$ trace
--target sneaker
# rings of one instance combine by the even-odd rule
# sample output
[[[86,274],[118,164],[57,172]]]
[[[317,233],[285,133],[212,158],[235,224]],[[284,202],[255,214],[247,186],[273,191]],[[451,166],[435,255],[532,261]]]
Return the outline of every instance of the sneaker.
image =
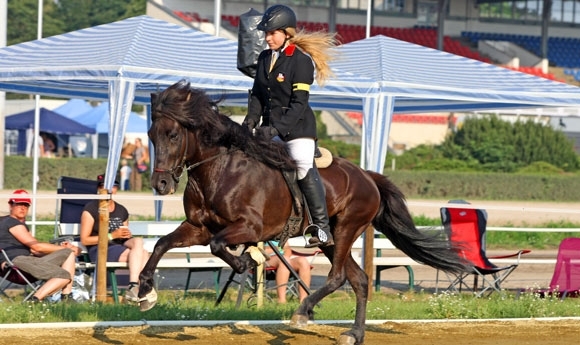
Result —
[[[26,303],[31,304],[38,304],[42,302],[42,301],[37,298],[36,296],[32,296],[30,299],[26,300]]]
[[[139,302],[138,291],[139,293],[139,286],[137,285],[133,285],[133,284],[129,286],[125,293],[124,298],[126,301],[133,302]]]
[[[61,297],[60,301],[63,303],[74,303],[75,301],[73,297],[72,293],[68,293],[70,294],[62,294]]]

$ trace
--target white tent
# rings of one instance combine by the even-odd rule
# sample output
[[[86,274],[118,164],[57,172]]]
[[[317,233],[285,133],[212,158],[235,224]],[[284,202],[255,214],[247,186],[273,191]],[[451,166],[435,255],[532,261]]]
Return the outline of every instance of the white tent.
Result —
[[[0,90],[23,93],[35,93],[62,97],[104,100],[110,101],[110,129],[106,187],[111,187],[119,159],[122,142],[132,103],[148,104],[151,92],[158,91],[184,78],[190,81],[192,85],[217,94],[230,103],[245,103],[253,81],[236,70],[237,42],[213,36],[145,16],[140,16],[121,21],[16,45],[0,49]],[[506,107],[580,106],[580,88],[543,79],[431,49],[384,37],[374,37],[350,43],[339,49],[339,59],[332,64],[337,75],[322,88],[314,86],[311,93],[312,105],[318,108],[364,110],[362,163],[365,168],[381,172],[383,168],[392,112],[421,112],[470,109],[475,110]]]

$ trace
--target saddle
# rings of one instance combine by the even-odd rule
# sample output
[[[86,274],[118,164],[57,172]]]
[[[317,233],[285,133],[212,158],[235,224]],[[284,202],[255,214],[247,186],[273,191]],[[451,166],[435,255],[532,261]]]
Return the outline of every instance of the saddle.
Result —
[[[293,207],[292,212],[286,223],[282,232],[276,240],[279,241],[281,248],[289,238],[294,237],[301,233],[300,227],[303,221],[304,212],[311,219],[307,204],[297,182],[297,174],[296,170],[281,170],[283,176],[289,188],[293,201]],[[331,165],[333,159],[332,154],[330,151],[324,148],[316,146],[315,155],[315,164],[318,169],[324,169]]]

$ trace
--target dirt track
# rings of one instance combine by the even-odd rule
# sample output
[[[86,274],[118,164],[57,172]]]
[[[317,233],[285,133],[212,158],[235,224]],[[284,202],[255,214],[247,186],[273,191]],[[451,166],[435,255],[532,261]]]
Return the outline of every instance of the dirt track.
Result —
[[[311,325],[304,329],[294,329],[286,325],[264,325],[258,326],[229,324],[216,326],[182,327],[140,327],[81,329],[36,329],[32,332],[21,329],[2,330],[3,343],[16,345],[41,344],[140,344],[153,345],[181,343],[207,345],[225,344],[280,345],[335,344],[340,333],[346,331],[350,325]],[[542,321],[521,321],[465,322],[407,323],[388,322],[384,324],[367,326],[365,345],[406,345],[411,344],[440,345],[459,344],[482,345],[546,345],[570,345],[578,342],[578,329],[580,322],[576,320]]]

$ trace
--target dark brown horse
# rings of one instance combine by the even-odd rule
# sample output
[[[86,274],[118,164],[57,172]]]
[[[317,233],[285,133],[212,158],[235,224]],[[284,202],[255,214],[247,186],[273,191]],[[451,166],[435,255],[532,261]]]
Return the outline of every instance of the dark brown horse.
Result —
[[[181,175],[187,173],[186,188],[184,194],[184,209],[187,219],[173,232],[160,239],[140,276],[141,310],[151,309],[156,301],[153,281],[154,271],[161,257],[171,248],[195,245],[210,245],[212,253],[227,262],[238,274],[256,265],[255,257],[248,252],[236,257],[227,248],[236,245],[255,246],[258,242],[279,238],[293,210],[292,197],[280,169],[294,170],[294,164],[283,145],[251,134],[248,129],[239,125],[226,116],[219,113],[215,103],[203,91],[190,88],[189,84],[181,81],[160,93],[152,95],[152,124],[148,134],[155,148],[154,171],[151,178],[151,185],[161,196],[175,192]],[[341,287],[348,279],[356,296],[356,313],[353,328],[342,335],[338,342],[342,344],[363,344],[367,297],[367,276],[350,254],[352,245],[370,224],[387,236],[393,244],[415,260],[445,271],[457,272],[466,269],[459,258],[444,239],[421,232],[415,227],[401,191],[381,174],[363,170],[345,159],[335,158],[328,168],[320,170],[326,190],[326,197],[335,246],[323,248],[324,253],[333,263],[326,283],[305,299],[293,316],[292,321],[295,326],[304,326],[313,315],[313,307],[326,296]],[[293,236],[302,235],[299,228]]]

